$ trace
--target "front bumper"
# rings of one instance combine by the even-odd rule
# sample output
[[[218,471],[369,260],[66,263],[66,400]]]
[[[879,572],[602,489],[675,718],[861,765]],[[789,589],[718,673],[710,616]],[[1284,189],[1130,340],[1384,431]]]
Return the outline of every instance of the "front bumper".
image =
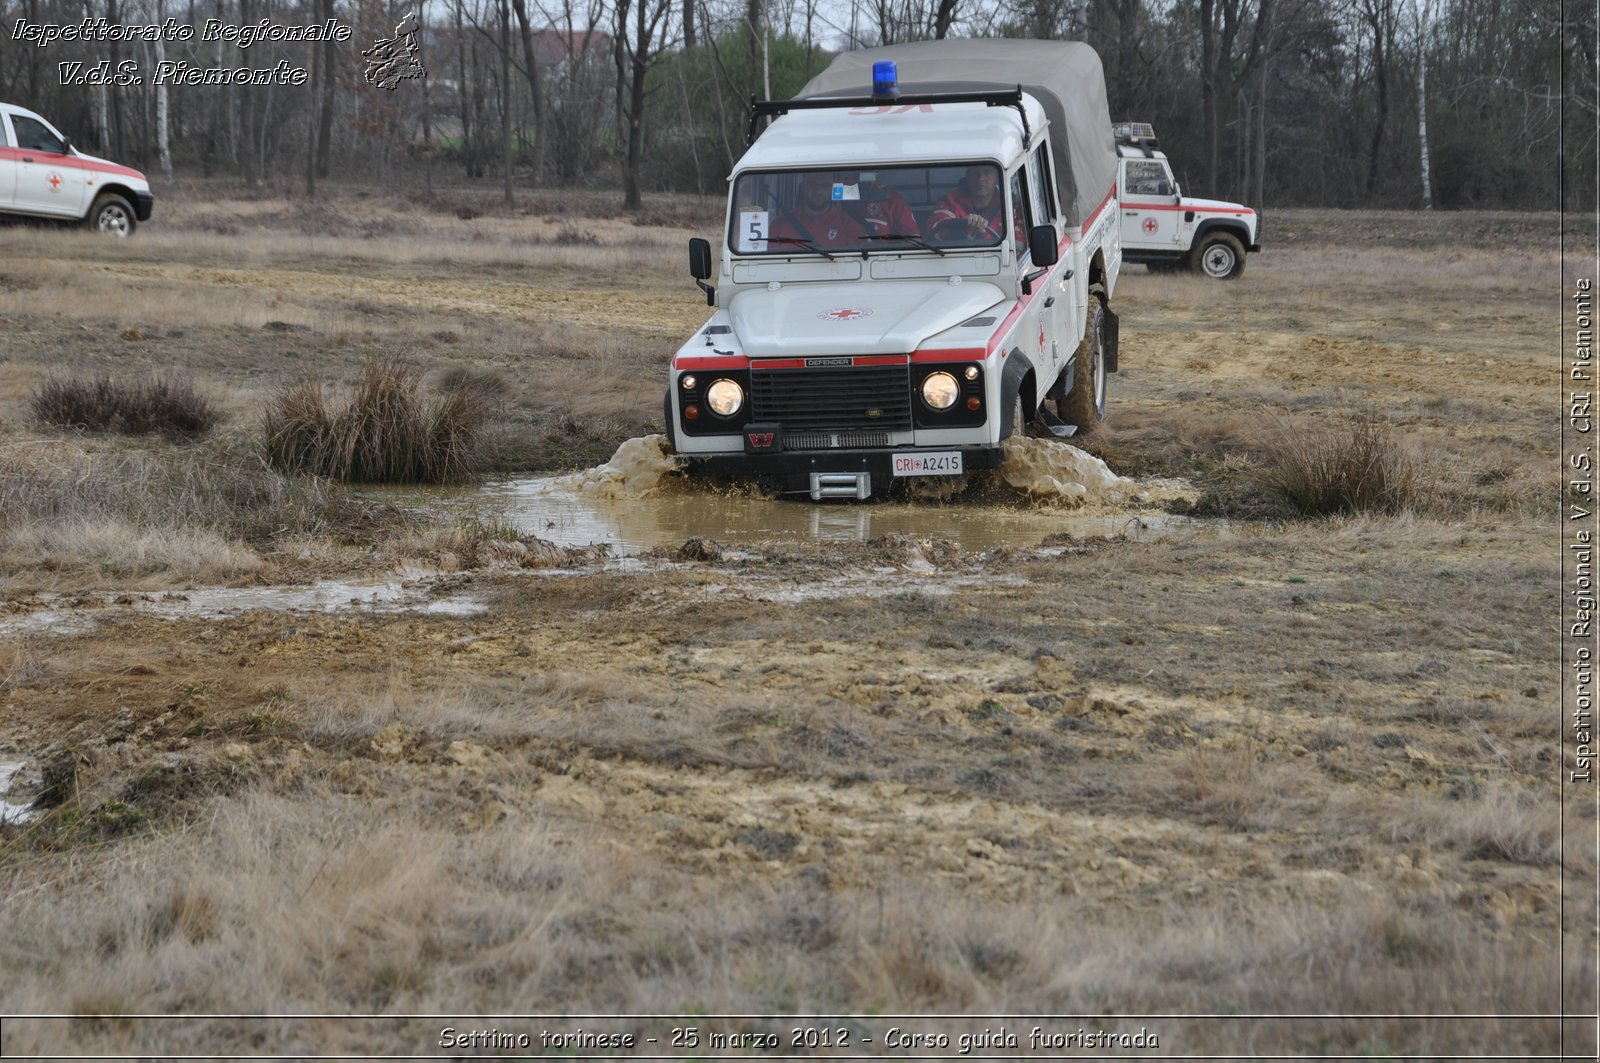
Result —
[[[800,493],[813,497],[867,497],[887,495],[894,487],[914,479],[937,480],[943,477],[896,477],[893,473],[893,456],[918,451],[960,451],[964,470],[997,468],[1003,463],[1004,451],[999,445],[981,445],[878,449],[835,449],[812,451],[783,451],[757,454],[737,453],[685,455],[689,475],[752,479],[784,494]],[[866,474],[870,488],[863,494],[817,493],[814,476],[827,477],[832,474]]]
[[[132,195],[135,214],[138,221],[143,222],[148,221],[152,214],[154,197],[150,191],[134,191]]]

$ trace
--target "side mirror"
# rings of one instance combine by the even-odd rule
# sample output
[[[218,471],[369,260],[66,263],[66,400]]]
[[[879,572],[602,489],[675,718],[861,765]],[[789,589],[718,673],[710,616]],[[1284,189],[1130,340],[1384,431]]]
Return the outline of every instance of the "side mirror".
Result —
[[[1046,224],[1033,226],[1029,231],[1029,246],[1031,259],[1034,265],[1046,267],[1055,265],[1059,258],[1058,238],[1054,226]]]
[[[709,241],[703,238],[690,238],[689,243],[689,249],[690,271],[693,278],[701,281],[709,279],[712,275],[712,264],[711,249]]]
[[[63,137],[61,143],[61,147],[60,154],[66,155],[70,155],[74,152],[69,138]]]
[[[1163,180],[1157,183],[1155,194],[1159,196],[1173,196],[1175,193],[1172,183],[1166,180]]]
[[[697,286],[705,293],[708,307],[715,305],[715,287],[706,282],[712,275],[712,267],[711,247],[709,241],[703,238],[691,238],[689,242],[690,270]]]

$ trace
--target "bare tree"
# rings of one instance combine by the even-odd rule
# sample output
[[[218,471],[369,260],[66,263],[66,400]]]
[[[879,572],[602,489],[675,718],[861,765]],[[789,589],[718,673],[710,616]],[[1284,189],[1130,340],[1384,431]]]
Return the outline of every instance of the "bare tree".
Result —
[[[1418,128],[1422,206],[1424,210],[1431,210],[1433,206],[1431,179],[1431,165],[1427,125],[1427,93],[1426,84],[1428,44],[1433,17],[1434,0],[1412,0],[1411,9],[1416,49],[1416,83],[1418,103]]]
[[[646,78],[650,70],[673,43],[667,33],[673,0],[615,0],[613,7],[619,87],[626,85],[627,148],[623,169],[625,209],[636,210],[642,206],[640,179],[643,143],[643,125],[647,91]]]

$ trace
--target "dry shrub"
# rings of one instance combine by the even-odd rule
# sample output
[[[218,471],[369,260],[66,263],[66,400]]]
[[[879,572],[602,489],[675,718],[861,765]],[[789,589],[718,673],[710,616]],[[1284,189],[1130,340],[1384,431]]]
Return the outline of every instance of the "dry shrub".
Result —
[[[489,399],[482,388],[450,388],[431,398],[422,395],[420,372],[395,360],[369,361],[350,401],[338,409],[330,406],[319,382],[304,382],[283,388],[270,401],[263,425],[268,460],[279,470],[312,473],[347,482],[382,483],[441,483],[465,480],[471,472],[478,437],[489,410]]]
[[[196,391],[191,381],[170,377],[154,377],[138,380],[117,380],[106,374],[90,378],[55,376],[34,388],[29,399],[34,418],[46,425],[137,435],[156,434],[189,437],[204,435],[212,429],[219,418],[211,401]]]
[[[1301,513],[1312,516],[1370,512],[1398,513],[1418,509],[1428,493],[1428,481],[1419,463],[1393,436],[1388,424],[1363,415],[1347,421],[1314,428],[1284,426],[1263,448],[1261,481],[1282,495]]]

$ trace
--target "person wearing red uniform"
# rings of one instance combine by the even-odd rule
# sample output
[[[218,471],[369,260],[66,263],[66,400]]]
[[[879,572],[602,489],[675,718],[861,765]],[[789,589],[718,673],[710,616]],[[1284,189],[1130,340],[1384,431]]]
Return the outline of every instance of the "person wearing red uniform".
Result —
[[[800,203],[791,209],[782,211],[774,222],[768,240],[779,245],[794,244],[803,248],[803,241],[825,249],[842,247],[861,248],[869,227],[863,219],[832,198],[833,176],[826,172],[808,172],[802,176]]]
[[[881,237],[892,236],[917,237],[921,234],[914,213],[902,195],[880,181],[871,181],[861,184],[859,172],[847,172],[840,175],[844,185],[859,185],[860,200],[853,202],[847,201],[851,207],[858,207],[861,218],[867,224],[869,235]]]
[[[929,217],[926,235],[931,239],[972,243],[986,243],[997,239],[1004,231],[1004,196],[1000,193],[998,168],[989,165],[969,166],[961,183],[939,200]]]

